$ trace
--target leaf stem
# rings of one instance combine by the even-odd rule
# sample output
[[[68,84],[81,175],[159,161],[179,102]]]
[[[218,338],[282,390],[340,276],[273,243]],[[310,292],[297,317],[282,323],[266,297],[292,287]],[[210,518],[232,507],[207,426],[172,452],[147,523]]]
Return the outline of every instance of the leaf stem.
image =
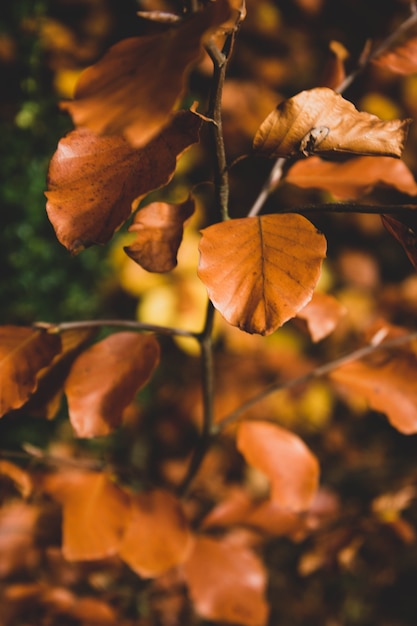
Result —
[[[305,384],[310,381],[327,375],[338,368],[346,364],[366,357],[379,350],[396,348],[417,339],[417,330],[410,333],[384,341],[380,343],[370,343],[349,353],[317,367],[303,375],[283,383],[277,382],[270,385],[261,392],[255,395],[241,405],[235,410],[214,425],[211,432],[213,436],[217,434],[234,422],[245,412],[253,406],[273,393],[280,391],[294,388]]]

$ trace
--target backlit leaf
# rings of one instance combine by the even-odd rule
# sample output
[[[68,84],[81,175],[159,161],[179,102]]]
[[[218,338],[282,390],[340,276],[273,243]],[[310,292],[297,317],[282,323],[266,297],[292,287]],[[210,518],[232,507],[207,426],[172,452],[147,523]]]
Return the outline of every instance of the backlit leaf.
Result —
[[[257,421],[248,421],[240,424],[238,429],[237,442],[238,448],[248,463],[263,472],[271,480],[271,499],[282,508],[297,512],[307,510],[316,494],[319,478],[319,467],[317,459],[302,440],[295,434],[275,424]]]
[[[119,551],[120,556],[136,573],[145,578],[157,576],[170,568],[178,565],[185,560],[192,546],[193,538],[185,518],[179,501],[170,493],[159,490],[155,490],[147,493],[139,493],[132,496],[130,513]]]
[[[320,275],[322,261],[325,256],[326,240],[309,221],[299,215],[264,215],[266,216],[236,219],[214,225],[204,229],[200,245],[199,276],[207,288],[211,301],[229,323],[247,332],[268,335],[296,314],[310,299]]]
[[[58,147],[50,163],[48,174],[47,212],[58,239],[70,252],[75,253],[93,244],[103,244],[110,240],[116,229],[122,225],[131,214],[133,202],[168,182],[175,171],[177,158],[184,150],[197,141],[202,121],[198,116],[190,111],[181,111],[174,116],[170,124],[143,149],[134,149],[119,135],[99,137],[85,128],[71,132],[59,142]]]
[[[203,38],[211,28],[219,26],[229,16],[229,4],[224,0],[218,0],[211,3],[202,11],[197,12],[170,28],[154,35],[128,38],[117,43],[94,65],[83,72],[77,85],[74,100],[62,103],[61,107],[69,112],[76,127],[86,127],[98,134],[121,134],[135,147],[144,146],[158,133],[167,122],[184,89],[187,71],[201,56]]]
[[[396,73],[405,75],[409,74],[413,74],[417,72],[417,37],[414,36],[401,43],[394,46],[384,52],[373,59],[373,63],[388,69]]]
[[[133,244],[124,247],[126,254],[145,269],[152,272],[169,272],[177,265],[177,252],[183,236],[183,224],[192,214],[194,210],[194,202],[189,199],[180,205],[176,205],[159,202],[152,203],[144,207],[137,212],[129,229],[130,232],[135,232],[137,237]]]
[[[304,91],[281,103],[263,122],[254,138],[254,149],[259,154],[271,157],[287,157],[296,155],[327,154],[338,152],[362,155],[384,155],[400,157],[402,153],[410,120],[396,120],[384,121],[375,116],[365,112],[359,112],[352,103],[344,99],[341,95],[326,87],[322,87]]]
[[[268,615],[268,606],[265,599],[266,585],[266,574],[263,564],[250,548],[234,544],[226,538],[218,539],[206,537],[200,537],[196,539],[192,553],[183,566],[191,598],[198,614],[207,620],[224,622],[246,626],[265,626]]]
[[[0,329],[0,417],[13,409],[20,408],[37,388],[39,377],[41,370],[50,364],[53,359],[61,350],[61,338],[55,334],[50,334],[44,331],[26,327],[4,326]]]
[[[90,437],[106,435],[121,424],[124,409],[130,404],[136,393],[149,379],[159,361],[159,344],[152,335],[143,335],[131,332],[118,332],[95,344],[79,356],[73,364],[65,385],[70,420],[78,437]]]
[[[297,161],[288,171],[284,180],[301,188],[317,188],[331,192],[335,198],[346,199],[356,199],[370,192],[374,187],[379,186],[394,188],[403,193],[411,195],[417,195],[417,184],[412,173],[403,161],[392,157],[375,157],[369,156],[352,158],[341,162],[328,161],[313,156],[307,160]]]
[[[338,323],[348,310],[332,296],[324,293],[315,292],[311,300],[297,315],[298,318],[305,320],[312,339],[315,342],[319,341],[329,335],[334,330]]]

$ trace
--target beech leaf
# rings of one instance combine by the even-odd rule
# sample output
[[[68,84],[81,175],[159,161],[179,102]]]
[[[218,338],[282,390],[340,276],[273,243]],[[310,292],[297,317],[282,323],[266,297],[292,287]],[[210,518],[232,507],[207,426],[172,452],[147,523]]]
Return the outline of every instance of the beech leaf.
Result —
[[[256,133],[253,146],[258,154],[276,158],[300,155],[343,153],[362,155],[383,155],[400,157],[403,150],[410,120],[396,120],[384,121],[375,116],[365,112],[359,112],[352,103],[346,100],[339,94],[327,87],[320,87],[310,90],[303,91],[279,104],[275,110],[265,119]]]
[[[324,293],[315,292],[311,300],[297,315],[298,318],[305,320],[310,334],[313,341],[317,342],[331,334],[348,310],[332,296]]]
[[[93,437],[107,435],[121,424],[124,410],[132,401],[137,391],[148,381],[159,361],[159,344],[152,335],[142,335],[131,332],[118,332],[95,344],[80,355],[73,364],[65,385],[70,420],[78,437]]]
[[[139,575],[146,578],[157,576],[163,572],[183,562],[188,555],[192,546],[193,538],[187,523],[179,501],[169,493],[158,489],[147,493],[139,493],[131,497],[130,515],[125,530],[119,552],[120,557]]]
[[[311,298],[321,272],[321,264],[326,252],[326,240],[307,219],[298,215],[267,215],[231,220],[210,226],[202,231],[203,235],[199,247],[200,251],[199,276],[207,288],[211,301],[229,323],[247,332],[268,335],[296,314]]]
[[[375,64],[387,68],[396,73],[403,74],[401,75],[413,74],[417,72],[417,36],[414,36],[392,47],[376,57],[371,61]]]
[[[47,213],[61,244],[74,254],[93,244],[103,244],[110,240],[114,233],[130,216],[133,202],[167,183],[172,177],[175,170],[177,157],[187,148],[197,141],[202,122],[199,116],[190,111],[181,111],[176,114],[169,125],[143,149],[134,149],[119,135],[100,137],[85,129],[73,131],[61,140],[49,166],[47,185]]]
[[[203,41],[208,32],[226,20],[230,12],[227,0],[218,0],[209,4],[204,10],[195,13],[164,31],[153,35],[128,38],[117,43],[95,64],[83,72],[76,87],[75,100],[61,103],[61,107],[69,112],[76,127],[86,127],[98,134],[122,134],[132,146],[141,147],[150,141],[165,125],[184,90],[187,73],[191,65],[201,57]]]
[[[346,364],[331,373],[330,378],[347,389],[363,396],[374,410],[386,415],[392,426],[405,435],[417,433],[417,391],[415,383],[417,372],[417,358],[413,353],[402,350],[393,354],[386,351],[374,355],[369,359]]]
[[[374,187],[379,186],[394,188],[403,193],[411,195],[417,195],[417,184],[412,173],[403,161],[392,157],[376,157],[368,156],[352,158],[341,162],[328,161],[313,156],[307,160],[301,160],[295,163],[288,171],[285,177],[286,181],[301,188],[316,188],[328,191],[336,198],[343,199],[356,199],[370,192]]]
[[[263,564],[250,548],[232,543],[226,538],[217,539],[206,537],[198,537],[195,542],[194,547],[189,557],[183,566],[191,598],[198,614],[206,620],[238,624],[244,626],[265,626],[268,616],[268,606],[265,599],[266,587],[266,574]]]
[[[383,214],[381,218],[383,224],[387,230],[402,246],[414,268],[417,269],[417,224],[416,213],[417,207],[415,207],[402,215],[395,216]]]
[[[319,465],[317,459],[302,440],[295,434],[275,424],[258,421],[247,421],[239,425],[237,437],[237,446],[247,462],[263,472],[271,481],[271,500],[284,509],[296,512],[307,510],[317,492],[319,477]]]
[[[136,233],[137,237],[134,243],[129,246],[124,247],[126,254],[146,270],[152,272],[169,272],[177,266],[177,254],[183,235],[183,224],[194,212],[194,201],[189,199],[183,203],[179,205],[158,202],[152,203],[137,211],[132,224],[128,230]]]
[[[43,489],[57,501],[61,503],[63,508],[63,535],[62,548],[65,558],[69,560],[87,560],[102,559],[116,554],[119,548],[123,531],[127,521],[129,512],[129,498],[122,490],[113,483],[105,473],[76,470],[72,470],[48,475],[43,480]]]
[[[0,416],[14,409],[20,408],[36,390],[41,370],[49,365],[57,354],[61,351],[61,338],[56,334],[50,334],[43,330],[37,330],[29,327],[3,326],[0,330]]]

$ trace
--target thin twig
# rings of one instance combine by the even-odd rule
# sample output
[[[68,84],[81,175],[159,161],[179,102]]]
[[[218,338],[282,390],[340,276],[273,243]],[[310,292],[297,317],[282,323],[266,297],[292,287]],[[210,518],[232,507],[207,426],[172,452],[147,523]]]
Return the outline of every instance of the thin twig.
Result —
[[[283,383],[279,382],[273,383],[238,407],[237,409],[222,419],[213,426],[212,435],[215,435],[237,420],[241,415],[253,406],[273,393],[294,388],[305,384],[310,381],[327,375],[338,368],[346,364],[366,357],[379,350],[392,349],[411,342],[417,338],[417,332],[413,332],[408,334],[397,337],[378,344],[371,343],[345,355],[324,364],[299,377]]]
[[[157,325],[131,320],[113,319],[115,320],[88,320],[65,322],[56,324],[50,323],[38,322],[34,324],[34,328],[41,328],[56,333],[64,332],[70,330],[79,330],[91,328],[115,327],[122,328],[129,328],[136,331],[143,332],[151,332],[162,335],[179,336],[193,338],[198,341],[200,333],[182,329]]]

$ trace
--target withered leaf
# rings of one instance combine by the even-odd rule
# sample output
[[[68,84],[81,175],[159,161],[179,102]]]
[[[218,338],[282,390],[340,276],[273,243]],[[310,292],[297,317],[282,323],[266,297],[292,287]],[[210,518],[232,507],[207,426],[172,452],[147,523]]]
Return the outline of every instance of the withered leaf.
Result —
[[[250,548],[243,545],[234,544],[228,537],[218,539],[206,537],[197,537],[192,552],[183,567],[192,600],[198,614],[207,620],[238,624],[245,626],[265,626],[268,615],[268,606],[265,598],[266,588],[266,571],[261,561]]]
[[[190,111],[181,111],[176,114],[169,125],[143,149],[133,149],[122,137],[117,135],[100,137],[85,129],[73,131],[61,140],[49,166],[46,197],[47,201],[46,209],[59,241],[73,254],[91,245],[106,243],[131,214],[133,201],[166,184],[174,174],[177,157],[192,144],[197,142],[202,122],[200,117]]]
[[[62,108],[69,111],[76,127],[86,127],[98,134],[121,134],[135,147],[144,146],[169,122],[169,118],[185,87],[186,75],[190,66],[198,60],[202,51],[202,42],[209,31],[226,20],[230,11],[227,0],[219,0],[208,4],[204,10],[195,13],[167,30],[153,35],[125,39],[111,47],[101,60],[83,72],[76,87],[75,100],[61,103]]]
[[[385,214],[381,215],[382,222],[387,230],[402,246],[414,268],[417,269],[417,206],[414,210],[410,209],[410,211],[402,214],[394,216]]]
[[[229,323],[247,332],[268,335],[296,314],[310,300],[320,275],[322,261],[326,251],[326,240],[308,220],[298,215],[267,215],[231,220],[210,226],[202,231],[203,235],[200,244],[200,260],[198,274],[206,287],[211,301]]]
[[[284,509],[296,512],[307,510],[317,492],[319,477],[319,465],[317,459],[302,440],[295,434],[275,424],[258,421],[245,421],[239,425],[237,437],[237,446],[247,462],[263,472],[271,480],[271,500]]]
[[[61,338],[56,334],[50,334],[43,330],[37,330],[29,327],[3,326],[0,330],[0,416],[14,409],[18,409],[26,402],[37,387],[41,370],[49,365],[57,354],[61,351]]]
[[[159,345],[154,336],[137,334],[132,332],[117,332],[98,342],[78,356],[72,366],[65,385],[70,420],[78,437],[91,437],[107,435],[121,424],[124,410],[132,401],[137,391],[148,381],[159,361]]]
[[[382,155],[400,157],[403,150],[410,120],[396,120],[384,121],[375,116],[365,112],[359,112],[352,103],[344,99],[341,95],[326,87],[321,87],[310,90],[306,90],[283,102],[265,119],[255,135],[253,146],[255,151],[259,154],[271,157],[288,157],[298,155],[345,153],[361,155]]]
[[[134,243],[129,246],[124,247],[126,254],[147,271],[161,273],[170,271],[177,266],[177,252],[183,237],[183,223],[194,213],[194,202],[191,198],[181,204],[177,205],[160,202],[151,203],[138,211],[135,216],[132,224],[128,230],[136,233],[137,237]]]

